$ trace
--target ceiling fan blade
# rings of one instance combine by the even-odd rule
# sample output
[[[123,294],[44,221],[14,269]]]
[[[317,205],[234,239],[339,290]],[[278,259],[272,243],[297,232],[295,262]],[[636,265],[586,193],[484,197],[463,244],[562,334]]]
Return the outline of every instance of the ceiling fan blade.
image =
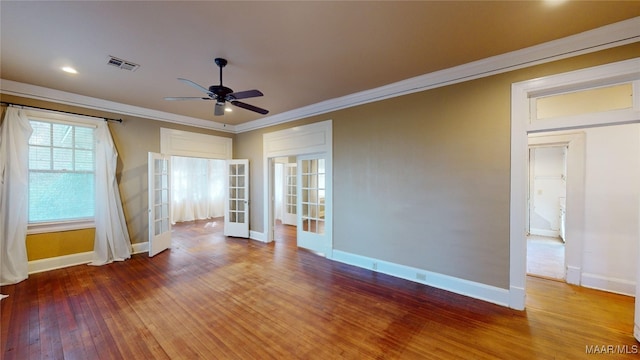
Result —
[[[231,100],[238,99],[243,99],[262,96],[264,95],[261,91],[257,90],[246,90],[248,91],[243,91],[231,93],[226,96]]]
[[[212,98],[204,97],[165,97],[164,100],[178,101],[187,100],[213,100]]]
[[[220,116],[224,114],[225,110],[225,104],[223,103],[216,103],[215,107],[214,108],[214,115],[216,116]]]
[[[178,78],[178,80],[203,92],[210,95],[211,96],[215,95],[206,88],[190,80],[182,78]]]
[[[245,103],[238,101],[232,101],[231,103],[236,106],[252,111],[265,115],[268,113],[268,110],[264,109]]]

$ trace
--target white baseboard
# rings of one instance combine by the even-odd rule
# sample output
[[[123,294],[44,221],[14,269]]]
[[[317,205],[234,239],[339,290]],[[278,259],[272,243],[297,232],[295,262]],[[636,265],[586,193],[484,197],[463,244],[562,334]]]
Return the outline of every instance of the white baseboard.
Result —
[[[265,233],[251,230],[250,233],[250,239],[251,239],[262,242],[267,242],[266,239]]]
[[[567,266],[566,276],[566,280],[567,284],[580,285],[581,281],[581,268],[579,267],[571,266]]]
[[[93,261],[94,251],[90,251],[88,252],[79,253],[30,261],[28,263],[28,270],[29,274],[33,274],[72,266],[87,264]],[[148,242],[141,243],[136,243],[132,244],[133,254],[148,252]]]
[[[416,268],[349,253],[338,250],[333,250],[333,260],[347,264],[374,271],[441,289],[489,302],[508,307],[513,303],[517,305],[518,301],[511,299],[511,295],[509,290],[471,281],[453,277]],[[521,295],[524,299],[524,288]],[[524,305],[524,300],[522,300],[522,305]]]
[[[511,286],[509,292],[509,307],[516,310],[524,310],[526,302],[526,292],[523,287],[519,287]]]
[[[148,240],[147,242],[135,243],[132,244],[132,254],[136,254],[141,253],[148,252],[149,248],[149,245]]]
[[[632,281],[588,273],[582,273],[581,285],[585,287],[631,296],[635,298],[635,293],[636,283]]]
[[[30,261],[28,263],[28,270],[30,274],[53,270],[68,267],[90,263],[93,259],[94,251],[86,252],[61,256]]]
[[[529,229],[529,233],[533,235],[543,236],[550,237],[559,237],[560,234],[558,230],[538,229],[533,228]]]

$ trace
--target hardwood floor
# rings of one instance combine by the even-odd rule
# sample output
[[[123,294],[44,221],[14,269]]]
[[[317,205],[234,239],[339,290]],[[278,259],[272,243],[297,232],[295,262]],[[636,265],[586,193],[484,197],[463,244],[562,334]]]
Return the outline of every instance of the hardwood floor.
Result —
[[[560,238],[531,235],[527,236],[527,274],[540,277],[564,281],[565,277],[565,245]]]
[[[220,221],[199,221],[175,227],[173,248],[152,258],[144,254],[135,255],[129,260],[100,267],[79,266],[31,275],[27,281],[0,289],[11,297],[1,301],[1,343],[3,359],[337,359],[576,359],[588,357],[587,351],[601,350],[603,345],[615,347],[607,358],[635,358],[638,344],[632,336],[634,299],[538,278],[528,278],[527,310],[522,312],[328,260],[296,248],[294,228],[282,227],[275,243],[265,244],[254,241],[222,236]]]

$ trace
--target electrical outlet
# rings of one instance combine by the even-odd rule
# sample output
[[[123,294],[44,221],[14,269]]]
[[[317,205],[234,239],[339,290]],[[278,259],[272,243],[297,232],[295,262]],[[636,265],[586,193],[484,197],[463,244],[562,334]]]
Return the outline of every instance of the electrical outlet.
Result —
[[[422,281],[426,281],[426,274],[424,273],[416,273],[416,279]]]

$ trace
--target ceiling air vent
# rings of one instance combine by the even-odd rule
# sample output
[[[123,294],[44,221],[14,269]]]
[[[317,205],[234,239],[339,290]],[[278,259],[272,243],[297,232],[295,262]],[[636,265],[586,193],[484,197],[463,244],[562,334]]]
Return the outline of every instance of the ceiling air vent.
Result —
[[[140,65],[124,60],[111,56],[109,56],[107,64],[112,66],[117,67],[123,70],[133,71],[137,70],[140,66]]]

